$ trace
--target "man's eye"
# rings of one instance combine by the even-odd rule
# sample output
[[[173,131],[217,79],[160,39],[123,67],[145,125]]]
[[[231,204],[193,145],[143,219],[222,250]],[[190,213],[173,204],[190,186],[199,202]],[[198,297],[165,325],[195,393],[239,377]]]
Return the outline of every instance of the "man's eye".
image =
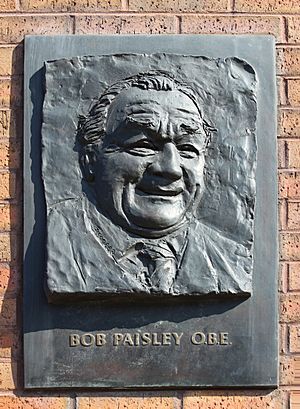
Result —
[[[107,153],[112,153],[116,152],[120,150],[120,147],[115,144],[110,144],[105,147],[104,148],[104,152]]]
[[[199,151],[192,145],[186,144],[182,144],[184,145],[178,145],[177,148],[179,152],[182,157],[191,159],[196,158],[199,156]]]
[[[138,142],[133,144],[129,146],[125,147],[125,151],[133,155],[142,156],[148,156],[153,155],[156,153],[156,149],[154,145],[153,145],[147,141],[140,141]]]

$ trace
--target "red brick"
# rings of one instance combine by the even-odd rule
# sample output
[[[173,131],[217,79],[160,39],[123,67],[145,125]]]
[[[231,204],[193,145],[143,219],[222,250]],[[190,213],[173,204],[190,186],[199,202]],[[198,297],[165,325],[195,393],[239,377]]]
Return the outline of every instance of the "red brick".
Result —
[[[7,109],[3,110],[0,110],[0,137],[7,138],[9,137],[13,138],[17,136],[22,137],[22,116],[20,110],[14,110],[12,111]]]
[[[287,17],[288,31],[288,42],[293,43],[300,43],[300,17],[298,16],[290,16],[292,17]]]
[[[11,241],[10,236],[7,234],[0,234],[0,262],[7,262],[12,260]]]
[[[300,110],[280,110],[279,112],[278,123],[278,132],[280,136],[295,137],[300,137]]]
[[[55,34],[72,34],[72,19],[68,16],[6,16],[4,17],[0,17],[0,42],[5,43],[16,43],[22,41],[26,34],[37,34],[41,35],[48,34],[46,35]]]
[[[292,48],[279,48],[277,51],[277,68],[278,74],[281,74],[291,76],[295,75],[300,75],[300,48],[298,47],[294,47]]]
[[[277,91],[278,103],[280,106],[284,106],[288,104],[287,103],[286,80],[282,77],[278,77],[276,78],[277,84]]]
[[[121,0],[20,0],[20,4],[21,10],[27,11],[54,12],[71,12],[102,11],[106,11],[121,10]]]
[[[281,168],[286,168],[286,150],[287,142],[284,140],[278,140],[278,167]]]
[[[16,181],[15,174],[6,172],[7,173],[0,173],[0,200],[14,198],[16,193]]]
[[[286,200],[279,200],[278,212],[279,222],[279,229],[282,230],[286,230],[287,220],[287,207]]]
[[[254,0],[256,1],[250,0],[235,0],[235,10],[243,12],[266,12],[291,13],[295,13],[300,12],[300,5],[298,0]]]
[[[163,0],[165,1],[157,0],[129,0],[129,10],[145,11],[145,12],[149,11],[184,12],[198,12],[227,11],[227,0],[212,0],[208,1],[202,0]]]
[[[290,140],[292,141],[287,141],[286,146],[287,166],[287,167],[292,168],[300,168],[300,140]]]
[[[300,325],[290,325],[289,328],[289,348],[290,352],[295,353],[300,353]]]
[[[283,385],[296,385],[300,383],[300,356],[281,356],[280,369],[280,384]]]
[[[11,112],[10,110],[0,110],[0,137],[8,137],[9,135],[9,126],[10,122]]]
[[[7,358],[11,359],[13,358],[17,359],[21,349],[21,342],[20,338],[16,332],[6,330],[4,334],[0,332],[0,358]]]
[[[10,229],[11,224],[10,221],[10,205],[8,204],[0,204],[0,231],[9,231]]]
[[[15,106],[18,107],[22,106],[23,91],[22,88],[22,78],[20,77],[16,77],[11,80],[7,79],[0,79],[0,108],[7,108]]]
[[[300,295],[298,294],[289,293],[287,294],[281,294],[280,299],[280,321],[285,323],[289,323],[296,322],[300,320]]]
[[[256,33],[263,34],[274,34],[279,42],[283,42],[283,34],[281,30],[281,22],[279,17],[258,17],[240,16],[236,17],[232,16],[182,16],[182,33],[205,34],[223,34],[221,33],[240,34]]]
[[[12,46],[0,47],[0,76],[18,75],[23,73],[23,47],[20,45],[13,47]]]
[[[279,325],[279,352],[283,354],[283,353],[287,353],[287,326],[286,324],[283,324]]]
[[[288,101],[291,106],[299,106],[300,104],[300,80],[298,79],[291,79],[287,81],[288,89]]]
[[[19,397],[11,396],[0,396],[0,409],[68,409],[72,406],[69,405],[69,399],[65,397],[49,397],[17,396]]]
[[[17,257],[17,248],[20,244],[16,235],[17,234],[0,233],[0,263],[12,262],[16,261]]]
[[[0,5],[0,12],[9,11],[14,11],[16,8],[16,0],[1,0]]]
[[[18,206],[6,203],[0,203],[0,231],[8,231],[16,229],[20,227],[22,219],[21,212],[21,208]]]
[[[300,291],[300,263],[296,262],[294,263],[289,263],[288,270],[288,274],[289,290],[292,291]]]
[[[280,237],[280,258],[281,260],[292,261],[296,261],[300,260],[300,233],[282,233]]]
[[[16,140],[12,139],[9,140],[0,142],[0,168],[16,168],[20,167],[21,156],[21,152],[20,145]]]
[[[286,230],[287,222],[287,207],[286,200],[279,200],[278,207],[278,214],[279,228],[280,232],[282,230]]]
[[[272,409],[282,409],[283,402],[283,398],[280,392],[274,392],[269,394],[249,391],[245,395],[240,391],[198,391],[196,392],[185,392],[183,398],[183,408],[186,409],[261,409],[265,408]]]
[[[287,290],[288,270],[288,266],[287,263],[280,263],[279,269],[278,282],[279,291],[286,294]]]
[[[300,227],[300,202],[289,201],[287,205],[288,207],[288,223],[287,225],[288,229],[299,229]]]
[[[11,87],[11,81],[8,79],[0,79],[0,106],[1,108],[10,106]]]
[[[280,172],[279,177],[279,197],[282,198],[287,198],[296,199],[300,198],[300,172],[296,171],[294,172]]]
[[[300,391],[291,391],[290,396],[290,404],[289,409],[300,409]]]
[[[17,373],[17,367],[16,363],[8,362],[0,362],[0,390],[10,390],[15,389],[16,385]]]
[[[0,299],[0,329],[3,334],[3,328],[6,327],[15,327],[16,325],[16,299],[12,298],[7,298],[3,299]]]
[[[3,297],[5,294],[10,293],[14,294],[17,291],[19,283],[19,278],[16,270],[12,267],[6,264],[1,263],[0,266],[0,295]]]
[[[76,34],[126,34],[143,33],[148,34],[171,33],[175,33],[176,30],[175,25],[175,18],[171,16],[164,16],[155,15],[151,16],[86,16],[76,17]]]
[[[79,409],[146,409],[178,409],[180,406],[180,402],[178,398],[172,397],[148,396],[144,394],[139,397],[133,396],[135,397],[82,397],[78,399],[79,403]]]

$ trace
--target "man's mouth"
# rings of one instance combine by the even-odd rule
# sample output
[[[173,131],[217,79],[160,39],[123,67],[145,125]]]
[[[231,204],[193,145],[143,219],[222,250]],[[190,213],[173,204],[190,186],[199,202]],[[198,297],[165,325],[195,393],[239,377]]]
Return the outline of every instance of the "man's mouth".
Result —
[[[147,188],[141,187],[136,188],[136,193],[142,196],[176,196],[182,193],[183,192],[183,188],[179,186],[175,187],[159,186],[148,186]]]

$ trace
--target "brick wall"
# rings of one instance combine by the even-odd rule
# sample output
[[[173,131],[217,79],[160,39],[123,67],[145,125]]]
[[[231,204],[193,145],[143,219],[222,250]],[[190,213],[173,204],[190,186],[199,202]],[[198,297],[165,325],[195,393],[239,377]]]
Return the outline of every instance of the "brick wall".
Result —
[[[180,409],[251,409],[255,408],[284,409],[300,409],[300,403],[300,4],[299,0],[65,0],[0,0],[0,312],[0,409],[108,409],[121,408],[140,409],[147,408]],[[21,286],[22,266],[22,98],[23,40],[25,34],[73,34],[173,33],[262,33],[273,34],[277,41],[277,65],[279,102],[278,127],[280,250],[279,296],[280,300],[280,389],[271,393],[262,390],[218,391],[192,391],[116,393],[85,393],[25,393],[22,388],[22,342],[21,338],[22,312]]]

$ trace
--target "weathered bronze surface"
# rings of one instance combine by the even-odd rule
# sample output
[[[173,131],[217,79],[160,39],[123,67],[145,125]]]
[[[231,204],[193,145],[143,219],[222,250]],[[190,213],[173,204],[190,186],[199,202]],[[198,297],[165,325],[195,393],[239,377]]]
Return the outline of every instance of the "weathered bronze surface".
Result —
[[[276,240],[276,109],[273,38],[268,36],[122,36],[60,36],[54,37],[27,37],[25,44],[25,138],[24,149],[25,201],[24,322],[25,387],[29,388],[70,387],[132,388],[139,387],[218,387],[275,386],[277,381],[276,288],[277,245]]]
[[[252,285],[253,229],[255,190],[256,141],[256,116],[255,73],[250,64],[235,58],[215,59],[167,54],[137,55],[118,55],[98,57],[80,57],[46,63],[46,75],[42,133],[42,174],[46,193],[47,213],[47,282],[50,301],[63,300],[70,295],[98,298],[102,295],[137,294],[179,295],[204,294],[250,294]]]

